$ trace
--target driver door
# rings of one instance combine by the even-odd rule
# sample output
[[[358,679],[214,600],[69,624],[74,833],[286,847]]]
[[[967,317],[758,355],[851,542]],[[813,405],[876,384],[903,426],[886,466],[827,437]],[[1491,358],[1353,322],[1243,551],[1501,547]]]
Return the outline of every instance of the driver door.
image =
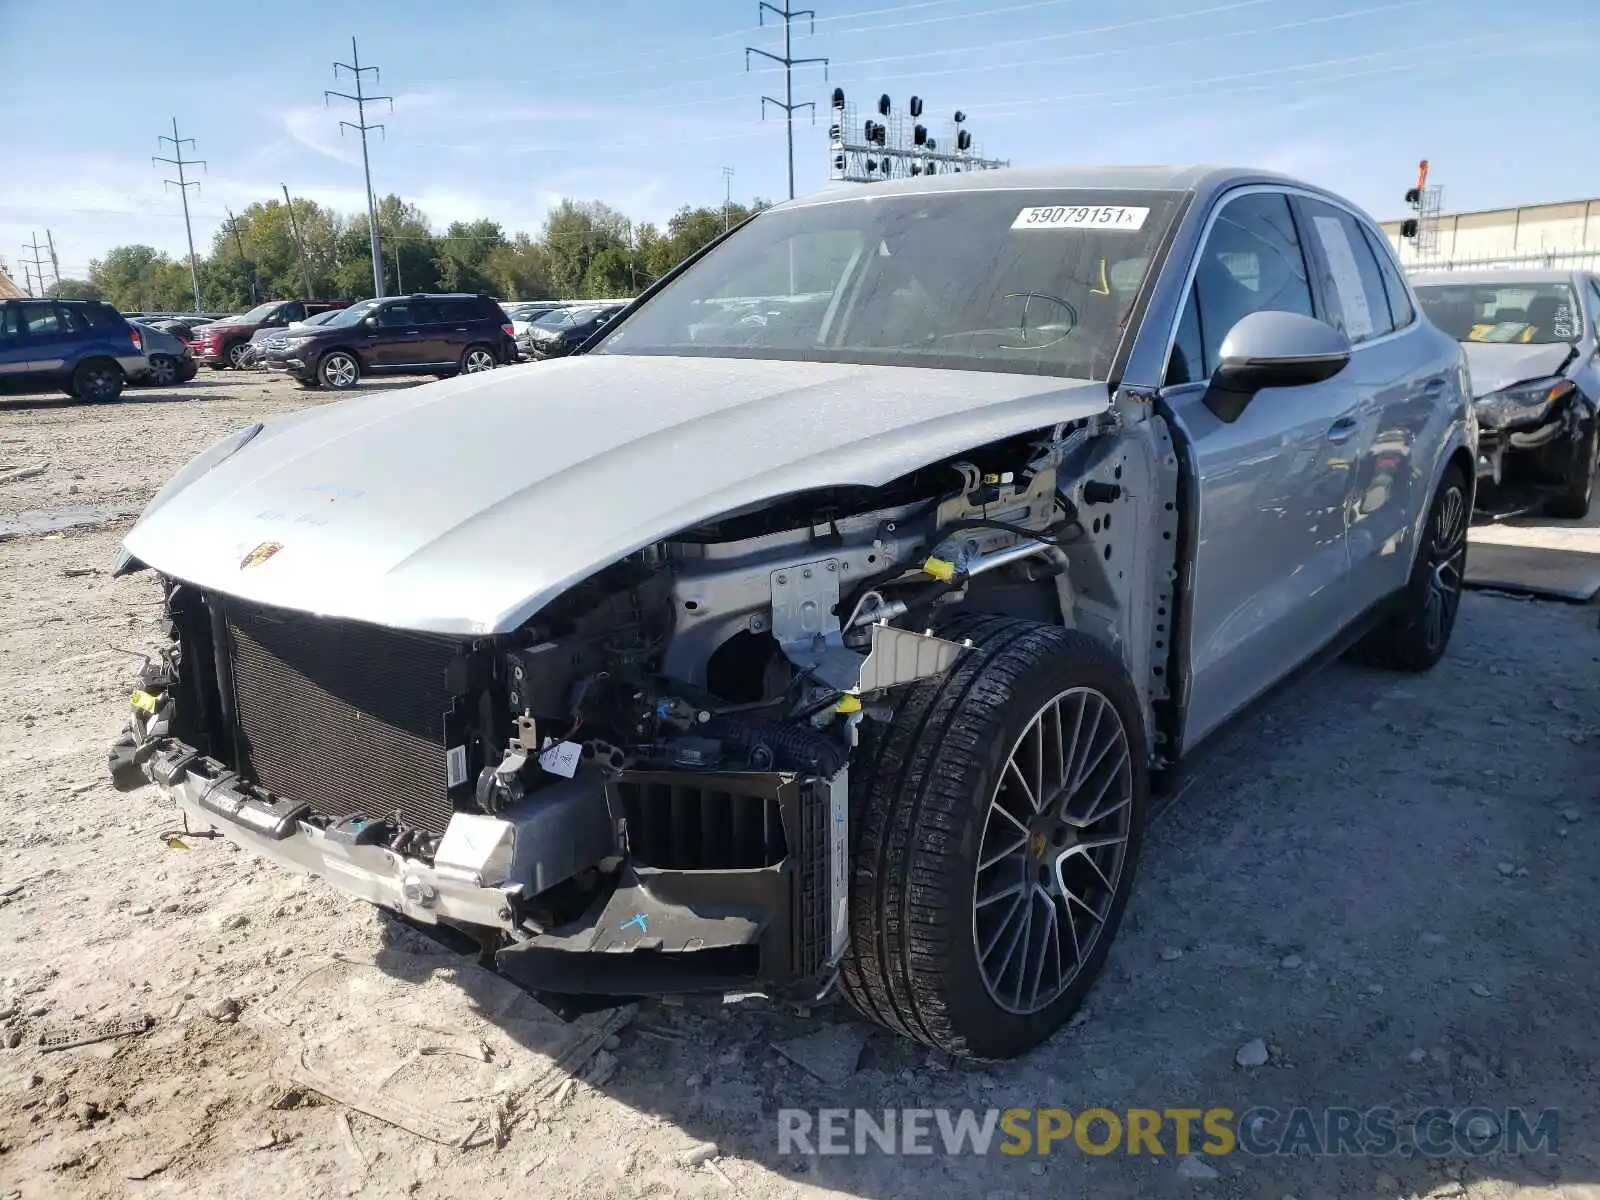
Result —
[[[1193,268],[1193,278],[1169,361],[1164,397],[1194,447],[1199,502],[1190,627],[1191,682],[1184,751],[1323,647],[1353,615],[1346,507],[1352,489],[1351,442],[1360,435],[1360,395],[1338,377],[1308,386],[1262,390],[1231,423],[1215,414],[1204,402],[1223,340],[1236,321],[1254,311],[1285,311],[1320,317],[1302,242],[1284,192],[1257,189],[1231,195],[1215,214]]]

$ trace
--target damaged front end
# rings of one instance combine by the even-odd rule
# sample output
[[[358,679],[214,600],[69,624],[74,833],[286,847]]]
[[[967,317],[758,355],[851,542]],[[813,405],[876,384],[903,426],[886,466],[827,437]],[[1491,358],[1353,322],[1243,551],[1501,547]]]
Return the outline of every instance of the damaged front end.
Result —
[[[195,824],[415,921],[470,933],[508,976],[539,990],[621,995],[739,988],[811,993],[827,984],[846,948],[850,762],[865,722],[888,720],[900,690],[949,670],[966,648],[937,634],[939,611],[983,593],[1010,612],[1031,604],[1048,621],[1072,612],[1066,548],[1080,533],[1076,503],[1116,500],[1115,484],[1064,485],[1093,428],[1079,422],[1004,441],[876,488],[839,488],[776,499],[665,539],[599,571],[514,632],[471,638],[411,632],[270,607],[163,579],[171,644],[141,672],[128,730],[111,751],[112,778],[125,789],[153,779]]]
[[[1479,426],[1478,476],[1496,486],[1519,482],[1559,483],[1568,474],[1592,418],[1572,380],[1553,377],[1515,384],[1479,398],[1473,403]]]

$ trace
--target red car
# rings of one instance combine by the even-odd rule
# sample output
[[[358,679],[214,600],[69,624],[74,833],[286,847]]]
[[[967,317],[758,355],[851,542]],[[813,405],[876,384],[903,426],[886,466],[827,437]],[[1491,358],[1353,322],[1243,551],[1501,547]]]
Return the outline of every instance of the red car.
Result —
[[[243,354],[255,332],[264,328],[284,328],[295,322],[328,310],[349,307],[350,300],[311,301],[295,300],[274,300],[259,305],[242,315],[223,319],[194,329],[187,342],[193,351],[197,361],[216,369],[239,366]]]

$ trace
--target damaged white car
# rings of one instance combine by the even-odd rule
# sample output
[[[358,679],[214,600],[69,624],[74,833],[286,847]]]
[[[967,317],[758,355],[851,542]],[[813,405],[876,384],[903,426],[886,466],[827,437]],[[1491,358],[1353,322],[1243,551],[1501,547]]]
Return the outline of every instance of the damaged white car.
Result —
[[[530,372],[494,372],[313,409],[241,431],[199,455],[159,493],[126,538],[120,572],[150,570],[162,585],[172,645],[144,670],[110,768],[120,787],[155,781],[193,823],[419,922],[469,933],[506,975],[541,991],[619,995],[747,988],[813,996],[837,984],[862,1015],[958,1056],[1009,1057],[1064,1023],[1100,970],[1130,892],[1152,785],[1170,781],[1200,744],[1297,668],[1354,646],[1379,665],[1426,670],[1445,652],[1460,594],[1477,438],[1460,347],[1424,320],[1371,220],[1333,196],[1276,176],[1224,169],[993,171],[836,190],[764,211],[658,283],[580,354]]]

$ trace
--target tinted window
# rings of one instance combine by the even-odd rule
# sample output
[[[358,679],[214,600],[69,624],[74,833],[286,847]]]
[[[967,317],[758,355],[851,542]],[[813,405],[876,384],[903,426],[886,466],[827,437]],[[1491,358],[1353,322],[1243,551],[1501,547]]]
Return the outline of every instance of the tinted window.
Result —
[[[1589,303],[1591,315],[1591,324],[1600,330],[1600,284],[1591,279],[1589,286]]]
[[[440,298],[434,302],[440,313],[440,320],[447,322],[465,322],[494,318],[498,323],[499,319],[498,309],[492,314],[486,310],[492,303],[466,298]]]
[[[1513,278],[1502,282],[1425,284],[1416,288],[1418,301],[1431,322],[1458,341],[1527,344],[1576,343],[1582,334],[1576,298],[1569,283],[1517,280]]]
[[[0,305],[0,342],[21,336],[20,335],[19,309],[14,305]]]
[[[1305,259],[1286,197],[1280,193],[1250,193],[1227,202],[1209,232],[1197,260],[1194,285],[1179,327],[1180,344],[1186,332],[1190,342],[1179,355],[1176,344],[1168,372],[1168,383],[1196,382],[1208,378],[1216,366],[1225,336],[1241,318],[1255,311],[1283,311],[1315,316]]]
[[[1302,201],[1320,252],[1323,293],[1333,301],[1335,310],[1324,317],[1334,326],[1343,330],[1354,344],[1392,332],[1393,325],[1378,264],[1355,218],[1345,211],[1315,200]]]
[[[29,336],[40,337],[57,335],[69,332],[71,328],[55,305],[45,302],[25,303],[20,305],[22,325]]]
[[[390,328],[409,326],[418,323],[410,303],[389,305],[378,312],[378,319],[381,327]]]
[[[1387,240],[1367,226],[1362,226],[1379,269],[1388,302],[1388,308],[1393,328],[1402,329],[1411,324],[1414,318],[1414,311],[1404,281],[1397,268]]]
[[[1152,191],[979,191],[886,195],[868,190],[866,196],[826,199],[761,214],[712,249],[609,333],[598,352],[721,356],[913,366],[1106,379],[1151,260],[1179,201],[1176,194]]]
[[[119,331],[124,322],[120,315],[108,305],[96,303],[74,306],[67,306],[69,310],[79,317],[91,328],[106,331]]]

